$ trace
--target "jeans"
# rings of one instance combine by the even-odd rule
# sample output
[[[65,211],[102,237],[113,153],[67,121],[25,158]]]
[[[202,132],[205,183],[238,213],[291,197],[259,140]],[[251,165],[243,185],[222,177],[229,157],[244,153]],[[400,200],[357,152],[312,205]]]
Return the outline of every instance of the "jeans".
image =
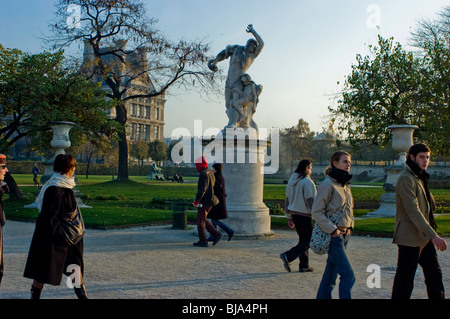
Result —
[[[398,245],[398,260],[397,269],[394,280],[391,299],[409,299],[412,293],[414,284],[414,279],[418,263],[422,267],[425,279],[427,294],[430,299],[444,299],[445,296],[442,278],[442,273],[435,247],[431,241],[420,251],[420,247],[411,247]]]
[[[228,226],[222,222],[218,220],[211,220],[212,224],[217,228],[217,226],[218,226],[226,232],[229,236],[234,233],[233,229],[232,229]]]
[[[299,239],[298,244],[289,250],[285,252],[288,261],[291,262],[297,258],[299,258],[299,265],[300,269],[309,268],[309,257],[308,253],[309,245],[312,233],[313,225],[311,217],[293,214],[292,217]]]
[[[332,291],[335,285],[338,274],[340,275],[339,291],[339,299],[351,299],[351,290],[355,282],[355,276],[352,267],[346,254],[345,249],[348,240],[348,236],[341,235],[335,238],[332,237],[328,254],[328,258],[326,263],[326,267],[317,294],[317,299],[332,299]]]

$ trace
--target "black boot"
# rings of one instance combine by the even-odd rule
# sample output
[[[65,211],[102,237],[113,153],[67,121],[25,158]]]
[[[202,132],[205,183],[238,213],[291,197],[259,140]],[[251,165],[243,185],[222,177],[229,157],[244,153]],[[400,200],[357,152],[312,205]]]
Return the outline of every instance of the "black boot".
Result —
[[[78,288],[75,287],[74,289],[76,296],[77,294],[78,299],[88,299],[86,292],[85,286],[84,284],[80,284],[82,285]]]
[[[36,288],[36,287],[32,285],[31,288],[31,299],[34,300],[40,299],[41,294],[42,290],[42,288]]]

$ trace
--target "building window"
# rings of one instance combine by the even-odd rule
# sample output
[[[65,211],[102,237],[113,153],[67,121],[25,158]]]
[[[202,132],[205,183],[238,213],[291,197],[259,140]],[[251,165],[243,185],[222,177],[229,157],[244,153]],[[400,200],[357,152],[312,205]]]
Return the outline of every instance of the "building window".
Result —
[[[133,117],[137,117],[138,115],[138,105],[133,103],[131,106],[130,111],[131,114],[129,114]]]
[[[134,140],[136,139],[136,129],[137,131],[136,125],[134,122],[131,126],[131,138],[129,139]]]
[[[158,126],[154,126],[156,127],[153,129],[155,129],[154,134],[155,132],[155,139],[159,139],[159,127]]]
[[[148,119],[150,119],[150,108],[149,106],[145,106],[145,112],[144,117]]]
[[[159,108],[155,108],[155,120],[159,120],[160,118],[160,112]]]
[[[136,139],[139,140],[140,140],[142,135],[141,136],[142,130],[142,124],[137,124],[137,134]]]
[[[145,140],[148,141],[150,140],[150,125],[145,125],[144,130]]]

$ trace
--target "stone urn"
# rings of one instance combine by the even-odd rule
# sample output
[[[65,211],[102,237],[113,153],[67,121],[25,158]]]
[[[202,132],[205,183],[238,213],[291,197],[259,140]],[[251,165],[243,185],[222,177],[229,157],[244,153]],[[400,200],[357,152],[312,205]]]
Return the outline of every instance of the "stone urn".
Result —
[[[53,129],[53,138],[51,142],[51,146],[55,151],[55,157],[60,154],[65,154],[65,150],[71,146],[71,142],[69,137],[69,133],[71,129],[75,124],[70,122],[58,121],[49,122],[49,126]]]
[[[394,165],[402,166],[404,169],[405,165],[407,152],[413,143],[413,134],[414,130],[418,128],[417,126],[413,125],[392,125],[387,128],[392,131],[393,135],[392,140],[392,148],[399,154],[399,158]]]
[[[398,154],[399,158],[394,164],[386,168],[385,170],[387,174],[386,180],[383,186],[385,193],[382,194],[380,200],[380,207],[375,211],[367,214],[364,216],[369,218],[376,217],[395,217],[396,205],[396,183],[399,176],[405,167],[406,163],[406,156],[409,149],[413,143],[413,131],[419,127],[413,125],[391,125],[386,128],[391,130],[393,134],[392,141],[392,147]]]
[[[58,121],[54,121],[49,123],[49,125],[52,129],[53,133],[53,138],[50,143],[51,147],[55,150],[54,156],[49,160],[43,162],[45,169],[44,173],[40,180],[43,185],[54,173],[53,168],[54,160],[57,155],[61,154],[65,154],[65,150],[71,146],[71,142],[69,137],[69,133],[72,128],[75,124],[71,122]]]

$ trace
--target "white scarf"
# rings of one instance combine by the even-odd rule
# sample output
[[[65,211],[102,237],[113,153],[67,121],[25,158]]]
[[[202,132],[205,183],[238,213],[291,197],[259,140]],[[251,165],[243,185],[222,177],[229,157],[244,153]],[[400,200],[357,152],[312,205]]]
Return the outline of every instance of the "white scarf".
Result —
[[[54,186],[71,189],[75,187],[75,181],[74,177],[70,178],[67,175],[58,173],[54,173],[50,178],[42,187],[35,201],[38,206],[39,210],[40,213],[41,211],[45,192],[50,186]]]

